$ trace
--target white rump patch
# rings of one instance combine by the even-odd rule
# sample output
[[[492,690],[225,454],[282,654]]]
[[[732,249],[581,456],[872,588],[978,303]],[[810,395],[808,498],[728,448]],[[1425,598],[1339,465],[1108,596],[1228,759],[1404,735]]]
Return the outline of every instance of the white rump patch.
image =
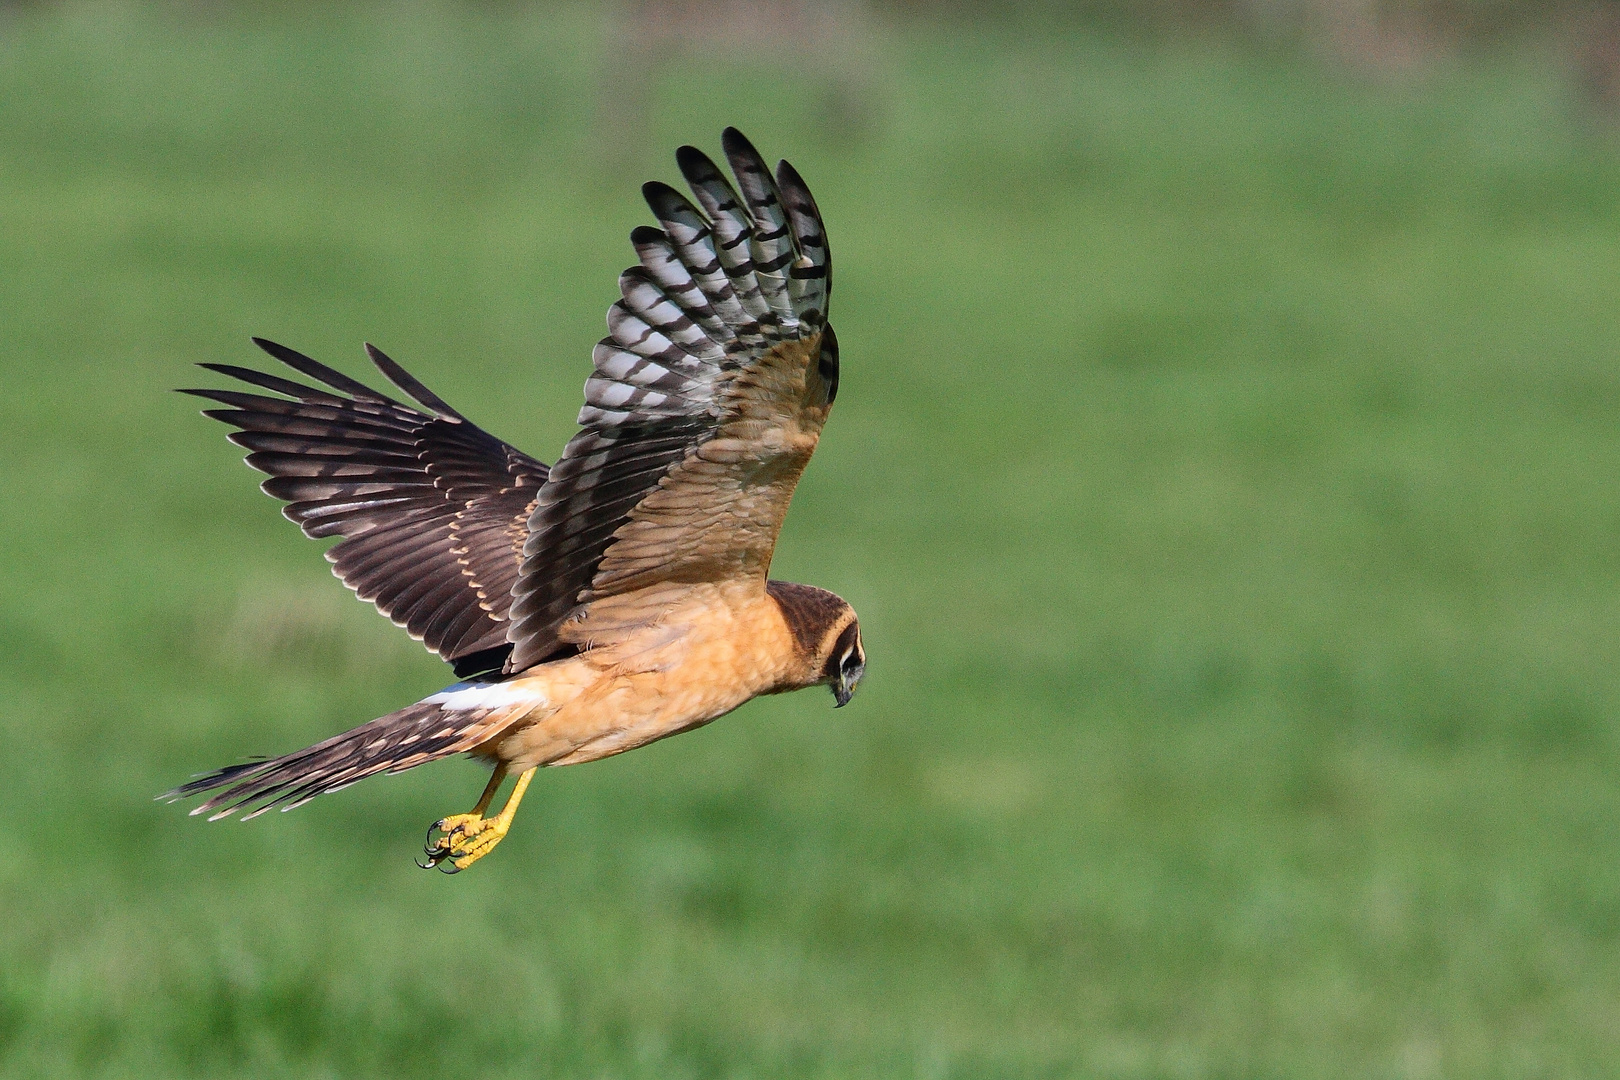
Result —
[[[435,704],[448,711],[462,711],[496,709],[512,705],[527,703],[542,707],[546,702],[545,696],[532,689],[505,683],[458,683],[422,700],[422,704]]]

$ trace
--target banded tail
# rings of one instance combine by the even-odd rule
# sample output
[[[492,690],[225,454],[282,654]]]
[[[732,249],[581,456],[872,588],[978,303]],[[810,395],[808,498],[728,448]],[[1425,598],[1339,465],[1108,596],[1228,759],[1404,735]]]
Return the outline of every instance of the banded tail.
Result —
[[[201,776],[157,797],[170,803],[204,792],[225,788],[190,811],[191,815],[209,814],[209,821],[219,820],[245,808],[244,822],[275,808],[285,811],[379,773],[398,773],[429,761],[476,749],[542,701],[539,694],[497,682],[476,681],[457,683],[421,701],[316,744],[282,756],[231,765]]]

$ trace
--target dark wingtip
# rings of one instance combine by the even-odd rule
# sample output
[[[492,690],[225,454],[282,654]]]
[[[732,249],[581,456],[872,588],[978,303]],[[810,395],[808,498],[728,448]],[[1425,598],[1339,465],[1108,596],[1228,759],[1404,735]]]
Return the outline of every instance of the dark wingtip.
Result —
[[[389,356],[370,342],[365,342],[364,348],[372,362],[393,384],[422,405],[438,413],[442,418],[464,423],[465,418],[430,390]]]
[[[302,370],[308,365],[324,366],[298,351],[266,338],[254,336],[250,338],[253,344],[274,358],[297,369]]]
[[[399,403],[350,377],[295,350],[266,339],[255,336],[251,338],[254,344],[277,360],[339,392],[348,394],[358,401],[401,407]]]
[[[642,225],[634,228],[630,235],[631,244],[638,247],[658,243],[664,239],[665,235],[662,230],[652,226]]]
[[[303,364],[315,363],[312,359],[297,351],[269,339],[257,336],[251,336],[250,340],[257,347],[275,359],[301,370]]]
[[[713,165],[709,158],[698,148],[689,144],[684,144],[676,149],[676,161],[684,175],[690,167],[700,167],[706,164]]]
[[[225,405],[235,405],[234,401],[222,399],[220,395],[225,394],[230,394],[234,392],[205,388],[176,388],[173,392],[194,396]],[[213,410],[203,410],[202,415],[218,418]]]
[[[196,396],[207,396],[209,391],[197,388],[174,388],[172,392]],[[222,366],[216,363],[208,362],[197,362],[194,366],[218,373]]]
[[[677,164],[685,179],[695,187],[708,183],[718,182],[729,187],[729,183],[712,158],[694,146],[684,145],[676,151]]]
[[[776,175],[779,188],[786,189],[791,187],[797,189],[796,194],[808,202],[812,211],[814,207],[814,199],[808,186],[794,166],[787,159],[779,159],[776,168]]]
[[[722,147],[729,158],[746,157],[756,159],[760,157],[752,142],[735,127],[727,126],[722,133]]]
[[[645,200],[655,216],[662,221],[676,219],[683,215],[702,216],[682,192],[669,185],[658,181],[652,181],[643,185],[642,192]]]

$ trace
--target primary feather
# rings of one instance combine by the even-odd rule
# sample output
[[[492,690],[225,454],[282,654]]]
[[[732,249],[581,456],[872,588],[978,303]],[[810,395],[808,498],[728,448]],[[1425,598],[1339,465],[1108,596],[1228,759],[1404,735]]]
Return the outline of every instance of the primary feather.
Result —
[[[662,230],[640,227],[631,236],[641,262],[620,276],[621,299],[609,309],[609,335],[596,346],[579,421],[582,429],[564,449],[535,505],[511,612],[513,649],[505,670],[518,671],[568,643],[563,623],[582,614],[581,605],[610,591],[600,578],[604,559],[643,501],[739,416],[750,384],[779,359],[778,350],[795,342],[820,350],[826,321],[829,253],[815,204],[797,174],[784,164],[777,181],[750,142],[734,129],[726,129],[722,142],[742,195],[706,155],[690,146],[680,148],[676,159],[702,211],[668,185],[650,183],[642,190]],[[621,591],[632,581],[651,583],[656,574],[620,575],[611,588]],[[773,539],[781,519],[767,523]]]
[[[326,554],[338,578],[431,650],[462,670],[499,666],[507,650],[507,620],[529,516],[549,468],[471,424],[378,349],[366,347],[379,369],[429,412],[406,406],[300,353],[268,341],[254,339],[266,352],[330,390],[243,368],[209,363],[204,367],[284,397],[208,389],[183,390],[230,407],[205,412],[238,428],[230,440],[249,450],[247,464],[271,476],[262,486],[266,493],[290,503],[283,512],[313,538],[342,537]]]

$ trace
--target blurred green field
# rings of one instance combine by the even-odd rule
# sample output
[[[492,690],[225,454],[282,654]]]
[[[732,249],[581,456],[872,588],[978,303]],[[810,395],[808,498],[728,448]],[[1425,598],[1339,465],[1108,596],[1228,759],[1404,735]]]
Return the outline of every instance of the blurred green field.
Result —
[[[659,82],[643,145],[607,147],[596,134],[601,39],[591,9],[439,4],[225,12],[103,3],[0,10],[0,778],[0,1073],[7,1077],[1190,1078],[1607,1076],[1620,1054],[1620,151],[1577,114],[1556,67],[1532,52],[1457,60],[1417,86],[1377,86],[1206,40],[1148,42],[921,24],[885,30],[864,130],[826,123],[810,76],[758,61],[678,67]],[[362,785],[284,816],[210,826],[150,798],[195,771],[312,742],[440,688],[449,672],[344,591],[180,387],[208,379],[192,361],[255,362],[248,334],[269,335],[360,375],[369,337],[487,428],[549,461],[566,439],[647,176],[672,180],[678,142],[714,147],[727,122],[798,165],[831,225],[844,382],[836,415],[789,518],[775,574],[837,589],[861,611],[872,671],[854,706],[835,713],[821,691],[759,701],[709,728],[603,763],[541,775],[501,850],[454,880],[411,865],[427,822],[472,802],[483,773],[457,761]]]

